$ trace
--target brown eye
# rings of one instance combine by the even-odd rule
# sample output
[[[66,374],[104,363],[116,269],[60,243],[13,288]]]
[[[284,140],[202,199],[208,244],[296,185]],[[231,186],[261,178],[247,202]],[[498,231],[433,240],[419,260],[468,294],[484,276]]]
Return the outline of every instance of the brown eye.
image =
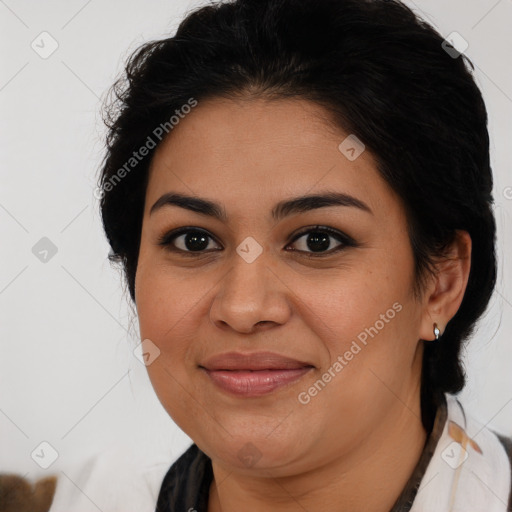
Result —
[[[339,251],[347,247],[352,247],[356,245],[352,239],[346,235],[336,230],[330,228],[318,226],[302,232],[294,238],[293,244],[298,244],[298,248],[292,250],[299,252],[306,253],[310,256],[317,256],[329,255]],[[291,243],[288,247],[292,245]]]
[[[179,252],[199,253],[212,250],[210,241],[215,241],[206,231],[195,228],[186,227],[188,228],[181,228],[166,234],[158,240],[158,244],[167,248],[167,249]]]

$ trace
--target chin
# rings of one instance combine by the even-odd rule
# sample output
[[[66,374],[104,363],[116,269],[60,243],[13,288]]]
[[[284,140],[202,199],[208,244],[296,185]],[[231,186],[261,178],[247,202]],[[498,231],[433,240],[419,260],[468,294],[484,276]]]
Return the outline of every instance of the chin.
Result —
[[[204,445],[198,441],[196,444],[208,455],[212,458],[220,459],[224,464],[241,470],[248,469],[252,470],[261,469],[270,469],[279,467],[286,463],[290,457],[297,458],[297,441],[292,437],[288,437],[285,442],[281,437],[272,437],[271,430],[266,428],[265,433],[259,434],[254,434],[253,432],[243,433],[242,432],[234,433],[225,440],[217,437]]]

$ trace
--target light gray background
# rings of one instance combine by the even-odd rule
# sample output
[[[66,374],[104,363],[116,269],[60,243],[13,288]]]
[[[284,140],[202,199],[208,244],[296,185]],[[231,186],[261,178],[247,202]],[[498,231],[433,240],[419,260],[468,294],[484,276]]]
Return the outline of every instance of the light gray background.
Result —
[[[66,470],[90,456],[113,446],[130,453],[137,449],[145,460],[169,464],[191,441],[174,425],[156,399],[143,366],[132,354],[139,341],[137,328],[122,290],[120,276],[107,262],[108,247],[101,228],[98,203],[93,194],[98,166],[102,157],[104,129],[100,117],[100,101],[120,71],[127,56],[142,42],[172,34],[186,11],[204,2],[150,0],[142,1],[57,0],[47,1],[0,0],[0,38],[2,58],[0,68],[0,222],[1,250],[0,281],[0,472],[13,471],[31,478]],[[487,103],[490,120],[498,234],[499,279],[494,299],[465,355],[469,381],[460,399],[477,419],[506,434],[512,435],[512,228],[512,73],[510,68],[512,0],[419,0],[407,3],[436,26],[445,37],[455,30],[470,43],[466,53],[476,66],[476,76]],[[36,464],[30,454],[45,440],[59,453],[55,462],[46,471]],[[58,50],[43,60],[30,46],[45,30],[58,42]],[[31,251],[42,237],[50,238],[58,252],[44,264]]]

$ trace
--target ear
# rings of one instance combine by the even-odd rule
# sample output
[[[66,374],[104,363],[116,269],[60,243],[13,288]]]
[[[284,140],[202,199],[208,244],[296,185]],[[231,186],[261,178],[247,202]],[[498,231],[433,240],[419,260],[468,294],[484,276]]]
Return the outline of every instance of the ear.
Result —
[[[472,241],[470,235],[465,231],[457,230],[455,239],[448,249],[445,256],[436,263],[436,272],[430,280],[424,295],[424,307],[419,335],[422,340],[434,340],[433,324],[436,323],[442,335],[448,323],[458,310],[462,301],[470,273]]]

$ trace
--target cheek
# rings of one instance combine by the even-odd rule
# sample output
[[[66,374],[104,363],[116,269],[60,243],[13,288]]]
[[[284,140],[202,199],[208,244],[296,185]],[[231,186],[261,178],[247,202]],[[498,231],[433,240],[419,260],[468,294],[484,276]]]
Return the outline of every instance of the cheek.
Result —
[[[172,276],[162,268],[140,257],[136,278],[136,300],[141,340],[150,340],[158,349],[158,356],[146,367],[151,383],[158,398],[164,408],[177,425],[187,433],[194,427],[191,418],[198,417],[204,413],[197,399],[190,399],[194,396],[199,396],[188,376],[188,364],[194,364],[189,352],[191,348],[190,337],[194,332],[194,313],[200,305],[200,299],[204,293],[185,285],[183,280]]]
[[[208,321],[212,298],[211,291],[220,278],[217,273],[200,273],[195,267],[184,268],[173,266],[160,255],[149,249],[142,248],[138,263],[135,284],[136,305],[141,337],[151,339],[175,367],[190,363],[193,350],[198,350],[198,331],[210,322]]]
[[[347,282],[344,289],[322,296],[319,292],[309,295],[309,305],[316,313],[311,325],[318,336],[326,333],[322,340],[328,354],[316,379],[301,389],[299,400],[310,418],[314,418],[318,429],[324,430],[325,424],[336,424],[337,428],[325,434],[326,445],[339,443],[339,436],[349,439],[362,439],[395,405],[399,396],[404,399],[414,377],[413,361],[417,344],[413,326],[414,322],[415,306],[411,303],[407,293],[402,293],[399,288],[391,290],[373,280],[374,297],[355,286],[352,290]]]
[[[385,387],[379,379],[396,389],[401,387],[401,382],[410,378],[407,374],[416,351],[419,316],[418,307],[411,293],[413,266],[412,256],[406,250],[399,252],[374,251],[361,266],[354,265],[330,274],[325,280],[316,279],[316,283],[297,280],[295,290],[307,305],[300,314],[307,314],[311,328],[322,341],[329,355],[323,361],[323,372],[330,368],[331,373],[344,377],[333,379],[340,387],[338,392],[342,395],[348,393],[347,400],[352,400],[348,395],[362,399],[375,392],[376,387],[385,392]],[[337,360],[339,365],[332,368]],[[403,244],[407,249],[407,240]],[[335,383],[332,390],[338,387]]]
[[[156,257],[152,257],[141,252],[137,270],[135,284],[137,313],[140,325],[141,335],[160,343],[167,337],[180,329],[180,321],[184,318],[197,306],[202,294],[193,283],[193,279],[188,278],[183,271],[179,276],[164,264],[160,263]]]
[[[410,300],[408,272],[402,270],[398,272],[386,267],[385,263],[381,262],[382,268],[378,269],[375,264],[359,268],[354,267],[330,271],[323,276],[319,274],[310,278],[296,277],[290,282],[290,286],[303,305],[299,315],[307,315],[309,321],[315,325],[314,330],[321,338],[331,340],[330,345],[339,351],[344,349],[348,341],[359,337],[363,343],[369,328],[374,334],[376,327],[379,332],[389,331],[392,324],[396,324],[400,315],[398,310],[401,310],[405,302]]]

